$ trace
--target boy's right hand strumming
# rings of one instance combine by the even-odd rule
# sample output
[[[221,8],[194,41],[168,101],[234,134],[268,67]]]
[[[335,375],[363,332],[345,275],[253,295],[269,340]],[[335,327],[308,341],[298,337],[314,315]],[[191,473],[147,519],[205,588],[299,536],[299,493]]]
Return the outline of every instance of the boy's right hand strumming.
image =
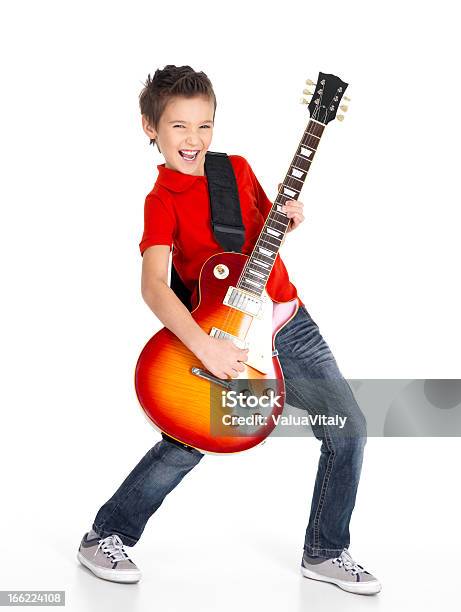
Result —
[[[232,378],[236,378],[240,372],[245,371],[245,367],[242,362],[248,361],[248,349],[239,349],[230,339],[216,338],[207,335],[193,351],[209,372],[222,379]]]

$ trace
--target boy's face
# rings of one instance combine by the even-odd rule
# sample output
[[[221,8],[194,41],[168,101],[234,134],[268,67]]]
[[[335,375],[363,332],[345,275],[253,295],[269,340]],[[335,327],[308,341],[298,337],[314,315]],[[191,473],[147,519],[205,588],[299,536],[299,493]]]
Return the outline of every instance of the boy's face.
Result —
[[[148,124],[144,116],[142,118],[143,129],[149,137],[155,139],[161,152],[165,159],[165,167],[185,174],[198,175],[205,175],[204,169],[205,155],[211,143],[213,131],[213,122],[214,106],[213,101],[203,96],[197,96],[190,98],[179,96],[169,101],[160,119],[157,131]]]

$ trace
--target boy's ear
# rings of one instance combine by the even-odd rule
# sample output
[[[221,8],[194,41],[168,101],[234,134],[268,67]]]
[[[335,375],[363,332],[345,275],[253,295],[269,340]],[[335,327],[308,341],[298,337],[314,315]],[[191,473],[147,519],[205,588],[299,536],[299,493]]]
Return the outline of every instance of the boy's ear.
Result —
[[[157,138],[157,134],[156,130],[152,127],[149,121],[145,115],[142,115],[142,126],[143,130],[149,138],[154,140]]]

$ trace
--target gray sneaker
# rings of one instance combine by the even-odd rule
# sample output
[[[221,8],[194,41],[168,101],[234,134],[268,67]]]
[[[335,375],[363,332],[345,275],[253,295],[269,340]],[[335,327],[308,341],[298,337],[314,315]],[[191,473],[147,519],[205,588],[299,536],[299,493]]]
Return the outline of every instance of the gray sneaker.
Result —
[[[316,580],[324,581],[332,583],[349,592],[360,594],[373,594],[378,593],[381,589],[381,584],[373,575],[355,562],[345,547],[339,557],[328,559],[321,558],[315,559],[308,557],[304,552],[301,568],[302,574],[306,577]]]
[[[141,577],[141,573],[139,569],[129,557],[124,548],[123,542],[117,534],[113,534],[105,538],[97,538],[87,539],[88,533],[85,533],[81,542],[78,552],[77,557],[80,562],[100,578],[116,582],[131,583],[138,582]]]

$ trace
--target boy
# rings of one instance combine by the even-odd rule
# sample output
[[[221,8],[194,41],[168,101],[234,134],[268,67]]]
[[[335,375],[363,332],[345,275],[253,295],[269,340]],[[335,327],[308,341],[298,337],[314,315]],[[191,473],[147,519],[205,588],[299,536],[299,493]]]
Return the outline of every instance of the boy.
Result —
[[[190,67],[168,65],[147,79],[140,98],[143,129],[165,158],[165,163],[158,166],[159,175],[153,189],[146,198],[144,233],[139,247],[143,256],[142,275],[142,296],[158,319],[177,336],[200,360],[209,371],[221,378],[233,378],[243,371],[248,352],[235,346],[231,341],[212,337],[199,327],[187,309],[168,286],[168,265],[172,245],[175,266],[184,284],[192,291],[197,282],[202,264],[210,255],[222,251],[212,232],[207,184],[204,168],[205,155],[211,144],[216,106],[216,100],[211,83],[203,72],[196,72]],[[300,307],[296,314],[275,338],[285,379],[288,403],[309,410],[319,399],[311,386],[299,383],[307,379],[327,380],[329,390],[320,397],[327,414],[339,414],[348,418],[349,436],[340,435],[332,426],[313,426],[314,433],[322,444],[309,521],[306,532],[301,568],[304,576],[333,583],[348,591],[356,593],[377,593],[381,587],[378,580],[352,559],[349,552],[349,522],[355,502],[366,438],[366,422],[356,402],[316,324],[298,297]],[[202,452],[162,438],[141,460],[110,499],[98,511],[89,533],[84,534],[78,553],[78,559],[98,577],[118,582],[137,582],[142,575],[123,547],[137,544],[149,518],[159,507],[166,496],[203,457]],[[250,254],[265,219],[272,205],[244,157],[231,154],[230,159],[236,177],[245,232],[244,254]],[[297,297],[296,290],[279,255],[265,289],[273,300],[281,302]],[[290,220],[289,232],[304,220],[302,202],[290,200],[283,208]]]

